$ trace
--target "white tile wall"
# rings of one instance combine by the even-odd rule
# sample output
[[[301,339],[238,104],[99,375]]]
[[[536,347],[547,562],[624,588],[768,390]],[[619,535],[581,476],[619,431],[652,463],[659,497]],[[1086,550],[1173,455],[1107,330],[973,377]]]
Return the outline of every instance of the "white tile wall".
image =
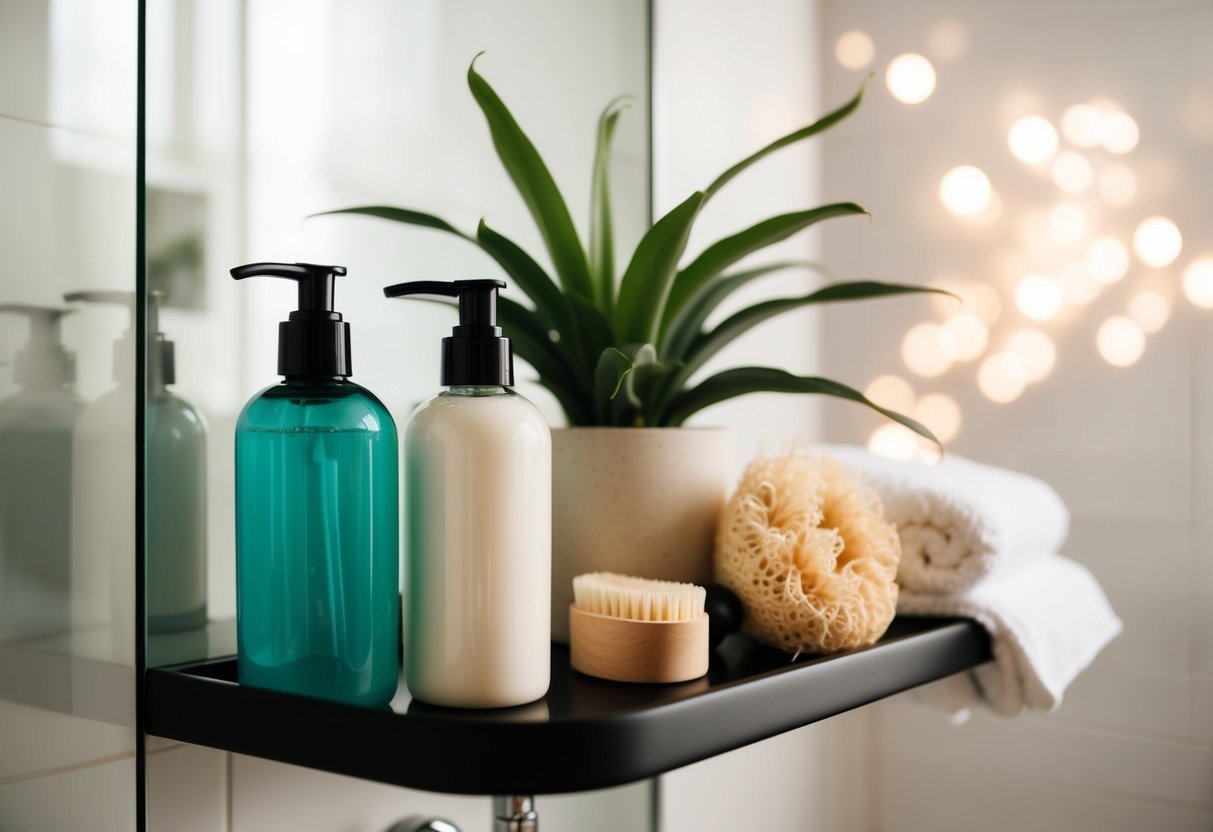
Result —
[[[666,774],[660,779],[659,832],[726,832],[743,829],[766,830],[858,830],[871,828],[866,782],[862,769],[867,715],[857,712],[824,721]]]
[[[298,832],[382,832],[407,817],[442,817],[455,823],[465,832],[491,828],[491,810],[489,797],[469,797],[421,792],[301,768],[240,755],[231,755],[231,825],[227,832],[259,832],[272,829],[294,830]],[[540,796],[535,803],[544,832],[613,832],[648,829],[650,808],[650,787],[647,782],[615,789],[570,795]]]
[[[134,788],[135,764],[133,754],[123,759],[73,769],[54,774],[0,784],[0,828],[8,832],[74,832],[78,830],[134,830],[136,813]]]
[[[0,700],[0,784],[65,767],[102,759],[134,754],[133,729]]]
[[[1204,832],[1213,827],[1213,813],[1207,809],[1164,802],[1147,802],[1101,788],[1079,787],[1036,776],[1004,772],[979,764],[958,763],[954,760],[923,761],[920,757],[895,752],[882,762],[880,777],[884,791],[879,825],[871,828],[894,832],[933,832],[980,829],[984,832],[1021,832],[1027,828],[1037,832],[1140,832],[1151,829],[1172,832]]]
[[[889,701],[882,712],[881,739],[888,757],[882,764],[895,771],[890,761],[898,755],[929,767],[938,760],[1064,783],[1108,789],[1141,798],[1182,803],[1213,809],[1207,802],[1213,797],[1213,748],[1188,740],[1169,740],[1137,732],[1080,726],[1047,716],[1028,716],[1011,720],[981,711],[961,727],[942,726],[937,715],[920,706]]]
[[[228,781],[229,753],[199,746],[149,742],[146,766],[147,826],[149,832],[227,832],[229,815]]]

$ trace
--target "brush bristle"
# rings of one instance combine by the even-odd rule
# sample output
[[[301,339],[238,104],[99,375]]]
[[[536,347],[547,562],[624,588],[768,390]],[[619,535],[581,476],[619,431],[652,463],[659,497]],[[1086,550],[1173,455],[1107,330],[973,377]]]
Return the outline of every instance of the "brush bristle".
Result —
[[[631,620],[648,621],[684,621],[693,620],[704,613],[706,590],[693,584],[639,578],[604,572],[581,574],[573,579],[574,601],[576,608],[590,613]]]

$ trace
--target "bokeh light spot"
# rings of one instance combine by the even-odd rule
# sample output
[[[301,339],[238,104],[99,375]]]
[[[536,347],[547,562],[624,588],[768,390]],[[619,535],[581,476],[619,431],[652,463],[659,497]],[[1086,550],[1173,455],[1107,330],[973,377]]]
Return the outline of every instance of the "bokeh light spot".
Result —
[[[962,165],[949,170],[942,178],[939,185],[939,196],[946,209],[954,215],[965,217],[975,217],[988,207],[991,199],[992,189],[990,181],[986,174],[977,167],[969,165]]]
[[[1133,243],[1134,250],[1143,263],[1154,268],[1162,268],[1173,262],[1182,250],[1182,237],[1178,228],[1169,218],[1157,216],[1147,219],[1140,224],[1134,232]]]
[[[948,292],[956,296],[932,295],[930,300],[940,316],[949,317],[966,311],[975,313],[987,327],[991,327],[999,320],[1002,310],[1002,301],[998,291],[988,284],[983,282],[946,277],[931,281],[931,286]]]
[[[1033,115],[1020,118],[1013,124],[1008,132],[1007,141],[1013,155],[1022,162],[1032,165],[1045,162],[1052,158],[1057,151],[1058,143],[1057,132],[1050,122],[1042,117]]]
[[[1101,237],[1094,242],[1088,252],[1086,264],[1092,278],[1100,284],[1109,285],[1122,279],[1127,272],[1130,264],[1128,251],[1120,241],[1112,237]]]
[[[1097,147],[1101,143],[1103,119],[1102,115],[1097,108],[1089,104],[1079,104],[1070,107],[1064,111],[1061,120],[1061,127],[1062,133],[1069,142],[1079,147],[1090,148]]]
[[[1101,122],[1101,143],[1106,150],[1115,154],[1124,154],[1130,152],[1137,146],[1140,136],[1138,125],[1132,117],[1123,111],[1116,111],[1103,114]]]
[[[925,377],[936,377],[947,371],[954,362],[955,344],[939,324],[928,322],[924,322],[913,326],[904,337],[902,343],[902,357],[907,367],[916,374]]]
[[[926,100],[934,91],[936,83],[936,73],[930,61],[920,54],[906,53],[895,58],[889,65],[886,72],[886,84],[894,98],[906,104],[917,104]]]
[[[869,439],[867,444],[868,450],[877,455],[895,460],[908,461],[916,456],[918,449],[918,438],[916,434],[900,424],[885,424],[876,429]]]
[[[1064,301],[1061,289],[1057,281],[1047,276],[1035,274],[1026,276],[1019,281],[1015,294],[1016,303],[1022,313],[1033,320],[1045,321],[1054,317],[1060,310]]]
[[[911,384],[900,377],[892,375],[882,375],[872,380],[864,390],[864,395],[870,400],[885,408],[902,413],[907,413],[911,411],[916,400],[916,396]]]
[[[1008,353],[998,353],[988,357],[981,365],[978,372],[978,387],[987,398],[996,403],[1007,403],[1019,398],[1026,386],[1026,373],[1022,364],[1018,358]]]
[[[860,30],[851,30],[840,36],[835,45],[835,55],[838,61],[843,67],[853,70],[861,69],[871,63],[875,54],[875,48],[873,42],[867,33]]]
[[[1098,329],[1096,337],[1097,349],[1106,362],[1114,366],[1125,367],[1135,364],[1140,358],[1144,351],[1146,341],[1145,334],[1139,325],[1128,317],[1116,316],[1104,321]]]
[[[947,319],[943,325],[944,334],[951,338],[954,348],[954,358],[959,361],[970,361],[979,357],[985,349],[988,341],[988,330],[982,319],[972,312],[961,312]]]
[[[1157,291],[1151,290],[1144,290],[1135,296],[1129,305],[1129,317],[1140,326],[1145,333],[1152,334],[1161,330],[1166,324],[1170,317],[1171,305],[1167,298]]]
[[[1193,262],[1185,269],[1183,277],[1183,285],[1184,293],[1191,303],[1201,308],[1213,308],[1213,259],[1207,258],[1202,258]]]
[[[938,60],[949,62],[957,60],[967,52],[969,43],[968,31],[962,23],[952,18],[946,18],[936,22],[928,32],[927,39],[929,50]]]
[[[1066,151],[1056,156],[1051,167],[1052,178],[1057,187],[1066,193],[1075,194],[1080,193],[1090,188],[1094,180],[1094,171],[1088,160],[1080,153],[1073,151]]]
[[[1006,345],[1006,352],[1018,359],[1028,383],[1036,383],[1047,377],[1056,364],[1056,348],[1051,338],[1041,331],[1034,329],[1023,329],[1011,336]]]

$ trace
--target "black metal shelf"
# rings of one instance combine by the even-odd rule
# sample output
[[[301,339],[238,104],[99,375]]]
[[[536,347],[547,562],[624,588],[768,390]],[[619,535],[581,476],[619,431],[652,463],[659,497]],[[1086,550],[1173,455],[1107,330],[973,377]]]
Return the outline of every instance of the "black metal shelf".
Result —
[[[570,669],[567,648],[552,647],[552,686],[544,700],[524,707],[487,711],[464,711],[431,706],[411,700],[403,684],[389,708],[362,708],[238,685],[234,657],[147,671],[145,728],[149,734],[386,783],[438,792],[473,794],[544,794],[603,788],[640,780],[791,730],[977,665],[990,657],[989,639],[980,626],[962,619],[898,618],[883,639],[873,647],[831,656],[802,657],[796,661],[738,635],[726,640],[714,656],[706,678],[676,685],[626,685],[586,677]]]

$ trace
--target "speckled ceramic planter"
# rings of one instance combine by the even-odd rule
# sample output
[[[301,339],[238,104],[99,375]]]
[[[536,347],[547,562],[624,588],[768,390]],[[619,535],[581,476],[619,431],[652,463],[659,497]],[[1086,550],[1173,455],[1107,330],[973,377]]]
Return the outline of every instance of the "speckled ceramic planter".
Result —
[[[714,529],[724,499],[730,473],[730,433],[724,428],[570,428],[553,430],[553,542],[552,639],[564,643],[568,640],[568,607],[572,600],[572,577],[586,572],[609,571],[650,578],[703,583],[711,579]]]

